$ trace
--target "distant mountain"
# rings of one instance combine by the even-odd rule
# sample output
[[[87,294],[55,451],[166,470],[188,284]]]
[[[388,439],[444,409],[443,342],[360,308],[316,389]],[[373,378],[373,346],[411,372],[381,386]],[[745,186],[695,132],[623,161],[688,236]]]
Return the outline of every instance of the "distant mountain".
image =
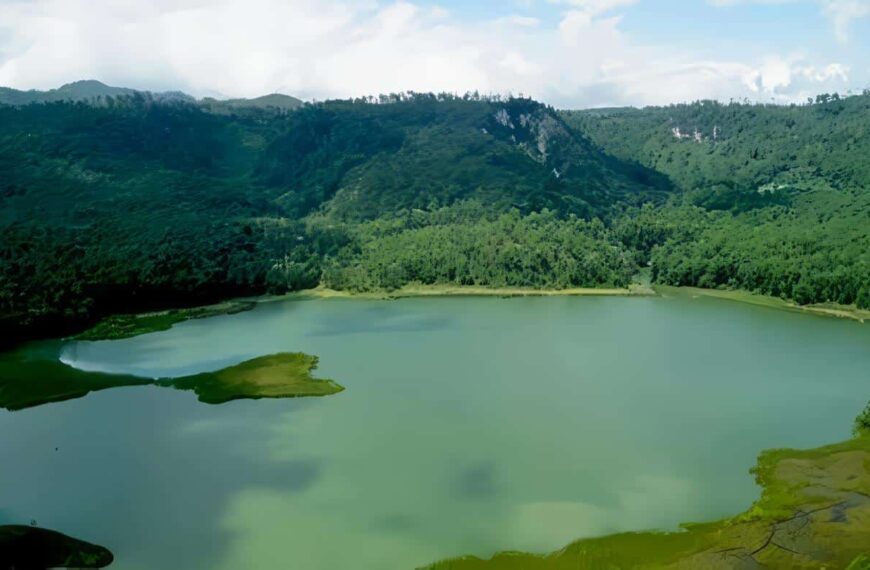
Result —
[[[193,97],[178,91],[154,93],[139,91],[130,88],[114,87],[95,80],[82,80],[66,84],[58,88],[46,91],[32,90],[23,91],[4,87],[0,87],[0,104],[13,105],[24,105],[32,103],[43,103],[63,101],[94,101],[99,98],[112,97],[132,96],[138,93],[144,94],[149,93],[155,99],[163,101],[173,100],[194,101]]]
[[[284,111],[289,111],[297,109],[303,105],[303,101],[294,97],[282,94],[276,93],[249,99],[242,98],[222,100],[211,98],[205,98],[200,101],[201,105],[211,112],[218,113],[230,113],[242,109],[262,109]]]
[[[297,109],[303,104],[301,100],[291,96],[277,93],[249,99],[240,98],[221,100],[209,97],[198,100],[194,97],[181,91],[156,92],[136,90],[130,88],[110,86],[96,80],[81,80],[63,85],[58,88],[45,91],[35,90],[18,90],[0,86],[0,105],[25,105],[33,103],[44,103],[64,101],[79,102],[95,102],[104,97],[130,97],[138,94],[162,102],[177,101],[195,103],[212,113],[227,114],[247,109],[257,109],[277,111],[288,111]]]

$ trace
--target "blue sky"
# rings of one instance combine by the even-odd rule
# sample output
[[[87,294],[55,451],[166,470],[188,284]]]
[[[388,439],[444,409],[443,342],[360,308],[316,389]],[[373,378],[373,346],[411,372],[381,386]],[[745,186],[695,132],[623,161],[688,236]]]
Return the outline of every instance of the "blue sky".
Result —
[[[509,92],[529,94],[562,107],[665,104],[703,98],[793,102],[824,91],[861,91],[870,85],[870,0],[396,0],[151,0],[0,0],[0,84],[20,88],[49,88],[84,77],[144,89],[181,89],[197,95],[249,96],[282,91],[312,100],[406,90]]]
[[[850,24],[848,41],[838,41],[833,24],[825,15],[824,3],[812,0],[778,1],[751,1],[719,3],[702,0],[646,0],[632,3],[614,11],[622,17],[622,30],[638,42],[657,45],[667,45],[710,55],[720,54],[723,47],[735,55],[766,54],[776,52],[810,51],[833,58],[848,56],[855,59],[870,53],[870,18],[854,18]],[[537,17],[543,22],[556,23],[570,2],[560,3],[541,0],[507,2],[491,0],[468,1],[447,0],[426,3],[443,7],[462,19],[483,21],[504,15],[506,3],[513,13]]]

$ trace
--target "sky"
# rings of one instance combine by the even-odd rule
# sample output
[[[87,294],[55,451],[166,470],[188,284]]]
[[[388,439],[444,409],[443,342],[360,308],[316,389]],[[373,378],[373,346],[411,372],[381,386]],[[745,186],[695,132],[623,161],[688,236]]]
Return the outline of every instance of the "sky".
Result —
[[[47,89],[78,79],[96,79],[109,84],[153,91],[181,90],[196,96],[251,97],[279,91],[311,101],[410,90],[525,94],[562,108],[658,105],[704,99],[798,102],[822,92],[860,92],[870,86],[870,0],[356,0],[0,0],[0,87]]]

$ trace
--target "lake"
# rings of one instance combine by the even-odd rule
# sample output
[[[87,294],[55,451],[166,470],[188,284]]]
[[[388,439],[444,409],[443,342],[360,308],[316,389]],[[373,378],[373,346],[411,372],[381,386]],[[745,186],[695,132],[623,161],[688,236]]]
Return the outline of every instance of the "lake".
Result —
[[[323,398],[231,402],[217,407],[199,403],[192,393],[146,387],[110,389],[75,400],[12,413],[0,411],[0,524],[31,521],[111,548],[118,569],[406,569],[460,554],[487,556],[504,549],[548,552],[580,537],[651,528],[674,529],[681,522],[711,520],[744,511],[759,493],[748,471],[760,450],[772,447],[811,447],[847,438],[853,418],[870,399],[870,327],[858,323],[790,313],[713,299],[669,298],[456,298],[385,301],[331,299],[263,303],[250,312],[182,323],[167,331],[119,341],[67,343],[60,358],[76,367],[149,376],[176,376],[220,368],[252,357],[282,351],[303,351],[321,357],[316,375],[337,380],[347,391]]]

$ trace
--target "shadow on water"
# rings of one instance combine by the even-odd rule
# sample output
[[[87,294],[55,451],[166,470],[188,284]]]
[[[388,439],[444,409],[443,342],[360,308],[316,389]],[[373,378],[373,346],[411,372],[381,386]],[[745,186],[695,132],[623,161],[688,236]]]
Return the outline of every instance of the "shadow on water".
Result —
[[[454,491],[458,497],[471,500],[478,499],[487,499],[492,497],[498,493],[498,471],[495,463],[491,462],[483,462],[465,466],[458,471],[454,484]]]

